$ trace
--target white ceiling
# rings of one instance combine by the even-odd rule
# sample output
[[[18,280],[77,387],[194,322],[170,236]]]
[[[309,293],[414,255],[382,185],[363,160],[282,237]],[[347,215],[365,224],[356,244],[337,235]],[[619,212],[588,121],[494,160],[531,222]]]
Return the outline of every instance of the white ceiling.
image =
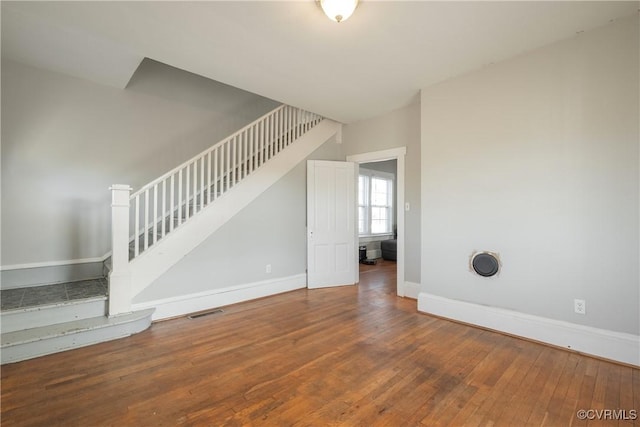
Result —
[[[61,72],[117,87],[124,88],[141,60],[146,57],[289,104],[305,108],[345,123],[372,117],[406,105],[422,88],[438,82],[606,24],[618,18],[637,13],[639,1],[567,1],[507,2],[363,1],[349,20],[338,24],[327,19],[314,1],[108,2],[2,2],[2,56],[39,67]]]

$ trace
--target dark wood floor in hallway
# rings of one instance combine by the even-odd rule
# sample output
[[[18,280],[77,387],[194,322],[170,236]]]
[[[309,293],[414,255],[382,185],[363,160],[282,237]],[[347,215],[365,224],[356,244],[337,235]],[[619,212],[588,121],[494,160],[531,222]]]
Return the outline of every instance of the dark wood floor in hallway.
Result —
[[[640,370],[626,367],[417,313],[415,300],[395,297],[395,263],[385,262],[362,268],[360,286],[298,291],[226,307],[223,312],[191,320],[183,318],[153,324],[149,330],[132,337],[2,367],[1,426],[125,426],[222,425],[343,426],[495,425],[499,426],[640,425],[634,420],[591,421],[578,419],[577,410],[626,410],[627,418],[640,408]]]

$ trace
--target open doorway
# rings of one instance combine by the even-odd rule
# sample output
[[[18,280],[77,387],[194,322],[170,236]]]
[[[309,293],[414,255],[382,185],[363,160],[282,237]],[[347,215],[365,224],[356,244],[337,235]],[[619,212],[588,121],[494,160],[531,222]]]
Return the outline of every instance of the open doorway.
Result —
[[[358,204],[357,212],[358,220],[358,236],[360,284],[382,292],[386,294],[390,293],[397,294],[397,210],[397,159],[390,159],[381,161],[360,163],[359,167],[357,184]]]
[[[356,163],[360,166],[366,169],[365,164],[378,163],[393,160],[395,163],[395,176],[394,207],[392,212],[394,228],[391,236],[397,236],[396,241],[396,260],[395,264],[396,288],[396,294],[401,297],[405,297],[404,264],[404,203],[405,161],[406,147],[392,149],[355,155],[347,156],[347,161]],[[372,245],[372,249],[367,249],[372,251],[376,250],[376,245]],[[382,247],[380,247],[380,256],[382,256]]]

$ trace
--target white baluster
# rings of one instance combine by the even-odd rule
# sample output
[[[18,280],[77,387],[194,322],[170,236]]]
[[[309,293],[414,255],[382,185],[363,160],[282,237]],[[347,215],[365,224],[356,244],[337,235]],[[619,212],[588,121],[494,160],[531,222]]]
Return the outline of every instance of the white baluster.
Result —
[[[234,178],[233,182],[234,186],[239,180],[240,169],[239,162],[239,148],[240,144],[239,137],[238,135],[234,137],[233,163]]]
[[[185,175],[186,173],[185,180],[185,216],[184,214],[185,221],[189,219],[190,215],[190,210],[189,206],[190,198],[190,190],[191,172],[190,164],[187,164],[185,170],[186,168]]]
[[[161,213],[162,211],[161,217],[162,225],[161,230],[162,234],[162,238],[164,238],[166,234],[166,180],[165,178],[162,182],[162,202]]]
[[[279,151],[279,138],[278,134],[279,124],[278,125],[279,119],[279,111],[276,111],[273,117],[273,149],[274,157]]]
[[[291,142],[291,112],[289,107],[287,106],[285,109],[286,112],[285,117],[286,115],[285,127],[286,137],[285,135],[286,146],[288,146]]]
[[[264,128],[263,131],[264,131],[263,136],[263,158],[262,162],[263,166],[264,164],[268,159],[269,152],[268,137],[268,119],[267,117],[263,123]]]
[[[145,189],[144,212],[144,250],[147,250],[149,245],[148,237],[149,227],[149,189]]]
[[[213,176],[213,195],[214,201],[217,197],[218,189],[218,169],[219,171],[218,164],[218,156],[219,148],[215,148],[217,149],[214,149]]]
[[[237,162],[236,166],[237,170],[236,183],[241,181],[242,179],[242,162],[243,164],[242,158],[243,154],[242,147],[242,134],[237,135]]]
[[[197,211],[197,182],[198,176],[197,165],[197,161],[196,159],[193,163],[193,189],[192,193],[193,207],[193,211],[192,216],[193,214],[194,216]]]
[[[233,140],[231,147],[231,185],[234,186],[238,180],[238,137],[234,135]]]
[[[139,240],[140,232],[139,228],[140,222],[140,197],[138,194],[135,198],[135,207],[134,228],[135,232],[134,237],[134,257],[138,256],[140,252],[139,247]]]
[[[227,158],[227,166],[225,169],[226,178],[225,187],[225,191],[229,191],[230,184],[230,178],[234,175],[231,171],[231,140],[230,140],[226,143],[227,149],[225,153],[224,153]]]
[[[246,178],[248,165],[247,164],[248,160],[247,151],[247,138],[248,134],[246,130],[242,132],[242,150],[243,154],[242,161],[243,174],[243,178]]]
[[[225,177],[226,173],[225,171],[228,146],[226,142],[220,147],[220,195],[224,194],[225,191],[229,188]]]
[[[178,214],[178,226],[182,224],[182,217],[183,219],[182,210],[182,206],[183,180],[183,169],[180,169],[178,173],[178,198],[177,202]]]
[[[207,155],[207,204],[210,204],[212,200],[211,194],[212,184],[212,153],[210,150]]]
[[[202,156],[201,159],[200,170],[201,168],[201,181],[200,202],[200,210],[202,210],[206,204],[205,201],[205,156]]]
[[[258,144],[258,167],[259,167],[263,164],[264,160],[264,151],[263,153],[264,147],[264,121],[259,122]]]
[[[255,169],[254,140],[255,140],[254,135],[255,137],[255,126],[251,126],[249,134],[249,155],[250,169],[250,173],[253,173]]]
[[[189,219],[189,213],[190,215],[189,206],[189,195],[191,180],[191,174],[189,173],[191,169],[188,164],[185,168],[184,175],[185,173],[184,182],[185,182],[184,187],[184,219],[185,221]]]
[[[275,135],[275,114],[270,115],[269,126],[269,138],[268,136],[269,143],[270,153],[269,157],[272,158],[275,154],[275,147],[276,143],[274,135]]]
[[[157,212],[159,204],[158,201],[158,185],[156,184],[153,188],[153,201],[152,205],[153,213],[153,234],[151,242],[152,246],[156,242],[157,238]]]
[[[238,134],[237,137],[236,145],[237,149],[236,162],[236,183],[241,181],[242,179],[242,158],[243,154],[242,149],[242,134]]]
[[[170,217],[169,226],[170,232],[173,231],[174,227],[174,222],[175,218],[174,213],[176,207],[175,200],[175,174],[172,174],[170,180],[170,214],[169,212]]]
[[[270,118],[270,138],[269,136],[271,151],[270,158],[274,156],[276,153],[276,145],[277,143],[275,133],[276,135],[276,118],[275,114],[272,114]]]
[[[279,121],[278,119],[279,125],[278,134],[279,146],[279,150],[277,151],[281,151],[285,147],[284,142],[285,138],[284,129],[284,110],[279,110]]]

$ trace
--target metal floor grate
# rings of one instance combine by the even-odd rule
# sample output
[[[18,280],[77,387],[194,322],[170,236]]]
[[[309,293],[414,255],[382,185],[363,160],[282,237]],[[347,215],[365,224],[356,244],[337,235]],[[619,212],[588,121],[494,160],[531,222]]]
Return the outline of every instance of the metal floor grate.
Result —
[[[221,309],[216,309],[214,310],[203,312],[198,313],[187,316],[190,319],[194,319],[210,315],[221,313],[223,313],[223,310]]]

